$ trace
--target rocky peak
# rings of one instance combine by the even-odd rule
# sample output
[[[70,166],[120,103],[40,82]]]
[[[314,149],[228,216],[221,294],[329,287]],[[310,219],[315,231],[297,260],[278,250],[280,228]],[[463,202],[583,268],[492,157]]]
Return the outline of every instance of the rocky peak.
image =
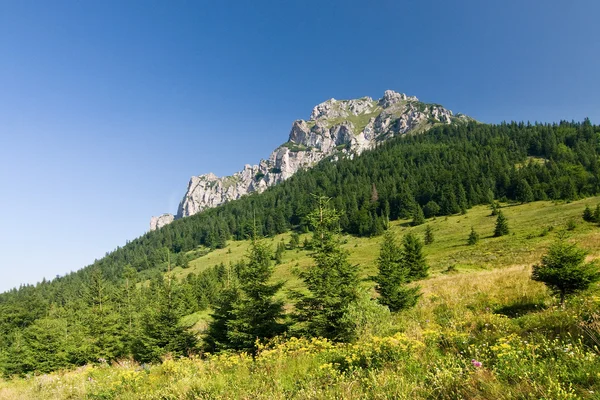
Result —
[[[334,159],[347,156],[353,157],[383,141],[393,137],[411,132],[422,132],[437,124],[449,124],[455,122],[464,122],[471,119],[463,115],[454,116],[452,112],[439,105],[421,103],[416,97],[386,89],[382,98],[376,101],[369,97],[350,100],[342,100],[330,99],[314,107],[309,120],[297,120],[293,122],[287,142],[275,149],[267,160],[261,160],[258,165],[246,164],[242,170],[228,177],[218,177],[212,173],[191,177],[187,191],[179,206],[177,216],[166,214],[151,219],[151,230],[157,229],[171,222],[175,219],[186,217],[254,192],[260,192],[287,179],[299,170],[311,167],[328,156]]]

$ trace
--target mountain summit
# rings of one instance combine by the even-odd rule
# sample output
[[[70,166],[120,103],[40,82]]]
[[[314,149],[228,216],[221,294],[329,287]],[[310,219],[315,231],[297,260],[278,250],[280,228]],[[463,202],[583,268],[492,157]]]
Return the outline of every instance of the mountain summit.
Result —
[[[293,122],[288,141],[274,150],[268,160],[261,160],[258,165],[245,165],[242,170],[226,177],[218,177],[212,173],[191,177],[187,191],[180,203],[177,215],[165,214],[151,219],[150,230],[158,229],[176,219],[186,217],[254,192],[260,192],[287,179],[301,169],[311,167],[326,157],[353,156],[395,136],[410,133],[422,133],[437,124],[449,124],[455,122],[467,122],[471,118],[460,114],[455,115],[449,110],[439,105],[422,103],[416,97],[387,90],[381,99],[377,100],[367,97],[350,100],[342,100],[330,99],[314,107],[309,120],[297,120]]]

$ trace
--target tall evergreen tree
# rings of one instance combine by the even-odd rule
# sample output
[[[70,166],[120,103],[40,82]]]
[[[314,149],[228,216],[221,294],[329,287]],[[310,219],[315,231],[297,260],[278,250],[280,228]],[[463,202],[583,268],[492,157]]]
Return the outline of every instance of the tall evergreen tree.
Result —
[[[428,245],[433,243],[434,241],[434,237],[433,230],[430,225],[427,225],[426,228],[424,236],[424,241],[425,245]]]
[[[408,270],[408,276],[409,280],[416,280],[426,278],[428,274],[429,267],[426,262],[425,258],[422,251],[423,245],[419,238],[412,233],[408,232],[403,238],[403,267]]]
[[[355,338],[354,325],[345,317],[349,305],[358,299],[358,288],[359,282],[358,267],[350,264],[348,260],[348,254],[341,247],[338,235],[339,227],[338,223],[339,217],[335,210],[331,209],[328,205],[329,199],[319,196],[317,208],[309,214],[308,218],[313,229],[313,252],[311,256],[315,262],[306,271],[299,273],[310,293],[301,295],[296,306],[297,311],[296,318],[303,326],[306,333],[310,335],[323,337],[338,341],[349,341]]]
[[[423,210],[419,204],[416,204],[413,212],[411,225],[413,226],[417,226],[423,224],[425,221]]]
[[[283,285],[283,282],[272,284],[268,283],[273,273],[273,268],[271,260],[271,251],[266,243],[254,238],[247,256],[247,261],[239,271],[240,287],[243,294],[238,302],[234,303],[231,313],[232,318],[227,322],[227,335],[230,347],[239,350],[255,350],[255,344],[256,340],[270,339],[284,332],[285,326],[281,321],[283,314],[283,302],[273,298]]]
[[[380,252],[377,263],[378,265],[378,275],[374,278],[376,283],[376,289],[380,295],[378,300],[381,304],[385,305],[393,312],[399,311],[414,306],[420,296],[418,287],[407,287],[411,272],[409,264],[404,263],[402,250],[396,243],[393,234],[388,231],[384,236],[381,246]]]
[[[496,223],[494,232],[494,236],[497,237],[503,236],[508,234],[509,233],[509,229],[507,220],[502,211],[498,211]]]

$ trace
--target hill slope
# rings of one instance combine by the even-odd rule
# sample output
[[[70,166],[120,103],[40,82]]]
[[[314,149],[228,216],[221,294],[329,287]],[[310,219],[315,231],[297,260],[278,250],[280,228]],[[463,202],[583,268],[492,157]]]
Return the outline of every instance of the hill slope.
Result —
[[[423,296],[415,309],[396,314],[374,307],[370,313],[357,315],[362,325],[361,339],[353,345],[337,344],[321,340],[288,339],[263,348],[255,360],[242,354],[225,354],[204,358],[168,359],[160,365],[143,366],[126,360],[111,366],[104,363],[38,377],[0,381],[0,399],[129,398],[133,399],[188,398],[324,399],[343,398],[354,399],[375,398],[438,399],[471,398],[497,399],[528,398],[563,399],[593,399],[600,388],[600,355],[593,342],[600,339],[599,288],[575,298],[564,308],[558,307],[543,285],[530,279],[530,264],[537,261],[549,243],[569,227],[569,239],[590,250],[590,258],[600,257],[600,231],[596,225],[580,221],[581,212],[585,205],[596,206],[600,201],[597,197],[569,203],[536,202],[522,205],[507,205],[501,209],[508,217],[511,234],[500,238],[490,238],[494,220],[488,207],[476,207],[465,214],[427,220],[434,231],[435,242],[426,247],[427,258],[433,269],[433,276],[421,282]],[[213,263],[227,259],[234,262],[243,257],[248,241],[231,241],[227,248],[196,258],[187,269],[176,269],[172,273],[177,276],[209,270]],[[363,276],[371,275],[380,239],[348,237],[347,247],[353,260],[363,267]],[[276,279],[289,278],[291,268],[298,262],[301,269],[308,261],[308,251],[286,250],[283,263],[278,266]],[[391,230],[398,236],[410,231],[422,234],[425,226],[409,227],[404,220],[392,223]],[[472,225],[480,232],[482,239],[476,246],[468,246],[465,239]],[[274,237],[273,246],[283,237],[287,242],[286,234]],[[298,285],[288,279],[289,288]]]
[[[300,170],[312,167],[328,156],[344,157],[357,155],[393,137],[411,133],[421,133],[436,125],[464,122],[473,120],[461,114],[454,116],[452,112],[439,105],[422,103],[415,97],[387,90],[381,99],[375,100],[369,97],[350,100],[342,100],[330,99],[314,107],[309,120],[294,120],[287,142],[275,149],[267,160],[261,160],[258,165],[245,165],[244,169],[230,176],[220,178],[211,173],[192,177],[179,208],[177,215],[165,214],[151,219],[150,229],[154,230],[166,225],[176,219],[190,216],[202,211],[255,192],[259,193],[287,179]]]

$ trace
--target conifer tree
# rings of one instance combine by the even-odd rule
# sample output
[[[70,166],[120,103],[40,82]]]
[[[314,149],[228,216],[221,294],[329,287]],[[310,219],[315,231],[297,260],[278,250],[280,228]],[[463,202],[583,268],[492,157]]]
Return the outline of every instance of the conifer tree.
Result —
[[[406,268],[408,272],[408,277],[409,281],[427,278],[429,267],[422,252],[423,244],[414,234],[409,232],[403,238],[403,268]]]
[[[186,327],[180,325],[179,320],[184,314],[177,281],[168,275],[166,279],[159,275],[156,280],[152,281],[150,290],[154,295],[154,299],[150,301],[143,315],[141,331],[134,343],[134,358],[139,361],[144,362],[158,361],[167,353],[177,356],[187,355],[195,350],[197,342],[195,335],[188,331]]]
[[[417,226],[423,224],[425,221],[423,210],[419,204],[416,204],[413,212],[411,225],[413,226]]]
[[[533,280],[543,282],[554,294],[559,296],[561,305],[564,303],[566,297],[575,293],[585,290],[593,283],[600,281],[600,271],[597,265],[593,263],[584,264],[586,252],[575,245],[567,242],[562,239],[552,245],[549,249],[546,255],[543,256],[540,264],[533,266],[532,277]]]
[[[427,225],[426,228],[424,236],[424,241],[425,245],[428,245],[434,242],[434,237],[433,230],[430,225]]]
[[[583,220],[587,222],[594,222],[595,220],[594,214],[588,204],[586,206],[583,213]]]
[[[600,222],[600,204],[598,204],[595,209],[594,211],[593,218],[593,222]]]
[[[440,206],[434,201],[432,200],[427,203],[423,209],[424,215],[426,218],[430,218],[436,216],[440,213]]]
[[[515,193],[516,200],[522,203],[527,203],[533,201],[534,197],[533,192],[529,184],[526,179],[521,179],[518,183],[516,188]]]
[[[211,314],[212,320],[207,329],[205,337],[203,339],[203,344],[204,351],[213,353],[222,350],[230,348],[230,341],[228,333],[228,322],[234,318],[234,305],[239,301],[241,294],[238,284],[234,282],[224,288],[219,295],[215,304],[213,313]]]
[[[377,261],[378,267],[378,275],[374,278],[376,283],[376,289],[380,295],[379,302],[387,307],[393,312],[399,311],[414,306],[420,296],[418,287],[408,287],[407,285],[410,280],[410,267],[403,262],[403,254],[402,250],[396,243],[392,233],[388,231],[385,235],[381,245],[380,254]]]
[[[292,232],[290,236],[289,246],[290,250],[292,250],[296,249],[299,245],[300,244],[299,235],[297,232]]]
[[[498,211],[497,217],[494,234],[495,237],[498,237],[509,234],[509,229],[507,220],[502,211]]]
[[[276,247],[276,250],[274,254],[274,259],[276,264],[281,264],[283,257],[283,255],[286,249],[285,245],[283,242],[279,242]]]
[[[299,274],[308,289],[309,293],[299,295],[299,300],[296,306],[297,312],[296,317],[305,332],[309,335],[323,337],[338,341],[352,341],[355,337],[355,325],[345,317],[349,306],[358,299],[358,288],[359,284],[358,267],[350,264],[348,260],[348,254],[341,247],[338,235],[339,229],[337,212],[328,206],[329,198],[319,197],[317,208],[309,214],[308,219],[313,229],[313,237],[312,242],[313,250],[312,257],[315,264]]]
[[[472,228],[467,241],[468,245],[474,245],[478,243],[479,239],[479,235],[475,230],[473,227]]]
[[[239,273],[240,287],[242,295],[237,302],[233,303],[233,308],[231,312],[231,318],[227,323],[227,335],[229,342],[229,347],[238,350],[255,350],[255,340],[269,339],[282,333],[285,329],[285,325],[280,322],[283,315],[283,301],[275,300],[274,296],[284,284],[282,282],[271,284],[269,282],[273,273],[273,267],[271,261],[271,251],[266,243],[254,238],[247,256],[247,263],[244,264]]]

